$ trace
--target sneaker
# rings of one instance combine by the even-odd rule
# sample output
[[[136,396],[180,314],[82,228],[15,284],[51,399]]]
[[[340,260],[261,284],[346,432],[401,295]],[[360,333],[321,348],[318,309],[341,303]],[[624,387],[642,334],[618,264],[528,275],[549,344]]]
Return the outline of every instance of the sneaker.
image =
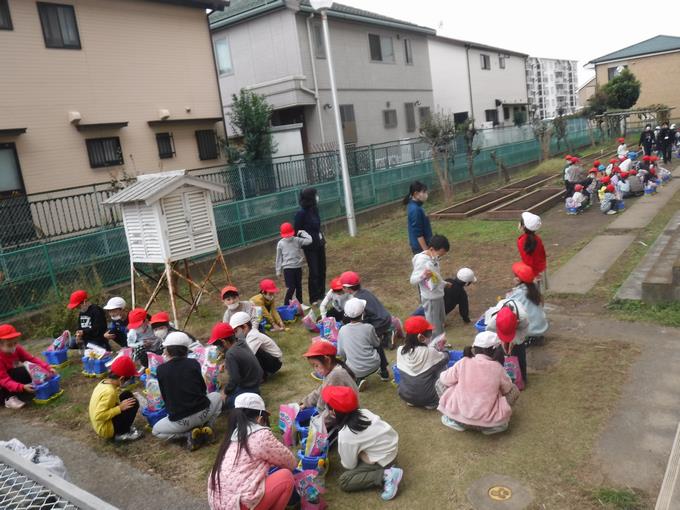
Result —
[[[438,408],[438,406],[436,405],[429,405],[424,407],[426,408],[424,409],[429,410],[434,410]]]
[[[385,370],[380,372],[380,377],[381,381],[385,382],[389,382],[390,380],[390,375],[388,370],[386,368]]]
[[[361,392],[366,388],[367,384],[367,380],[365,379],[361,379],[358,383],[357,385],[359,393],[360,392]]]
[[[609,215],[613,215],[617,214],[617,211],[615,210],[610,210],[605,214]]]
[[[187,436],[187,442],[186,446],[189,451],[194,451],[198,449],[202,445],[203,435],[201,428],[194,428]]]
[[[411,407],[415,407],[412,403],[408,402],[406,402],[407,406]]]
[[[5,400],[5,407],[9,409],[20,409],[24,407],[25,406],[25,402],[24,402],[17,397],[16,396],[12,396]]]
[[[127,433],[114,436],[114,441],[118,442],[122,442],[133,441],[139,439],[143,437],[143,432],[135,428],[136,427],[131,427],[130,431]]]
[[[201,430],[203,438],[203,443],[206,444],[210,444],[214,443],[216,439],[213,430],[210,426],[206,426],[201,429]]]
[[[395,467],[385,470],[384,477],[384,482],[383,491],[381,494],[381,498],[386,501],[392,500],[396,496],[398,489],[399,483],[401,482],[403,475],[403,469]]]
[[[464,426],[457,422],[444,415],[442,415],[441,420],[442,424],[452,429],[460,432],[464,432],[466,430]]]

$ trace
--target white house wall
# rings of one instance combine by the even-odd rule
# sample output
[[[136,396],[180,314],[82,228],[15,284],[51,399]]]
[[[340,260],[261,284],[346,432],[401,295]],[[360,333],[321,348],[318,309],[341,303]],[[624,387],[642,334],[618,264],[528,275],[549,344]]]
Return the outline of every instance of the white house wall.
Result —
[[[450,114],[461,112],[470,112],[470,97],[467,73],[466,52],[464,46],[449,43],[434,39],[428,40],[434,101],[435,109]]]

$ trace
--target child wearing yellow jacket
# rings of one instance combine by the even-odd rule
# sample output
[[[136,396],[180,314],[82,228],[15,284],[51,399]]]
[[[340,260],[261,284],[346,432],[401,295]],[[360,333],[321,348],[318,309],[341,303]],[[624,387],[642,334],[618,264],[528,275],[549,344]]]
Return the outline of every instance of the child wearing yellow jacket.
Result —
[[[271,326],[272,330],[277,331],[283,331],[285,328],[283,321],[278,313],[275,301],[275,296],[279,290],[273,280],[269,279],[263,279],[259,284],[260,293],[252,297],[249,301],[254,305],[260,307],[262,311],[262,318],[266,320]]]

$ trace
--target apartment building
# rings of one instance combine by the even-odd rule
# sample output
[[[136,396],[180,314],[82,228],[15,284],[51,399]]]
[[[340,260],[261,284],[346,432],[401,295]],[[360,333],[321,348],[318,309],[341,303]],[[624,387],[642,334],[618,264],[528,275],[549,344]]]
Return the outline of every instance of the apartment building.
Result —
[[[336,139],[326,54],[320,19],[307,0],[233,0],[229,8],[211,15],[210,22],[225,116],[228,123],[233,95],[246,88],[265,96],[274,109],[273,122],[275,126],[300,125],[301,146],[306,153],[336,147]],[[433,103],[427,36],[435,34],[434,30],[366,11],[335,3],[328,12],[329,27],[344,139],[347,144],[363,145],[418,136],[419,124],[430,114]]]
[[[526,79],[528,96],[533,116],[540,119],[552,118],[561,115],[574,113],[579,107],[577,68],[577,61],[530,57],[526,60]]]

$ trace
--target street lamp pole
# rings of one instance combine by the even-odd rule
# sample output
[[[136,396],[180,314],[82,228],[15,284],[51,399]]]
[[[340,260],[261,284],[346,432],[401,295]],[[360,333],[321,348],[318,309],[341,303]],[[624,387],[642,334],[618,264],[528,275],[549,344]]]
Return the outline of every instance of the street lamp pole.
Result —
[[[350,177],[348,167],[340,112],[337,94],[331,48],[327,16],[327,9],[331,7],[333,1],[313,0],[311,2],[313,8],[320,11],[328,68],[330,85],[336,130],[343,185],[344,197],[349,236],[356,237],[357,231]]]

